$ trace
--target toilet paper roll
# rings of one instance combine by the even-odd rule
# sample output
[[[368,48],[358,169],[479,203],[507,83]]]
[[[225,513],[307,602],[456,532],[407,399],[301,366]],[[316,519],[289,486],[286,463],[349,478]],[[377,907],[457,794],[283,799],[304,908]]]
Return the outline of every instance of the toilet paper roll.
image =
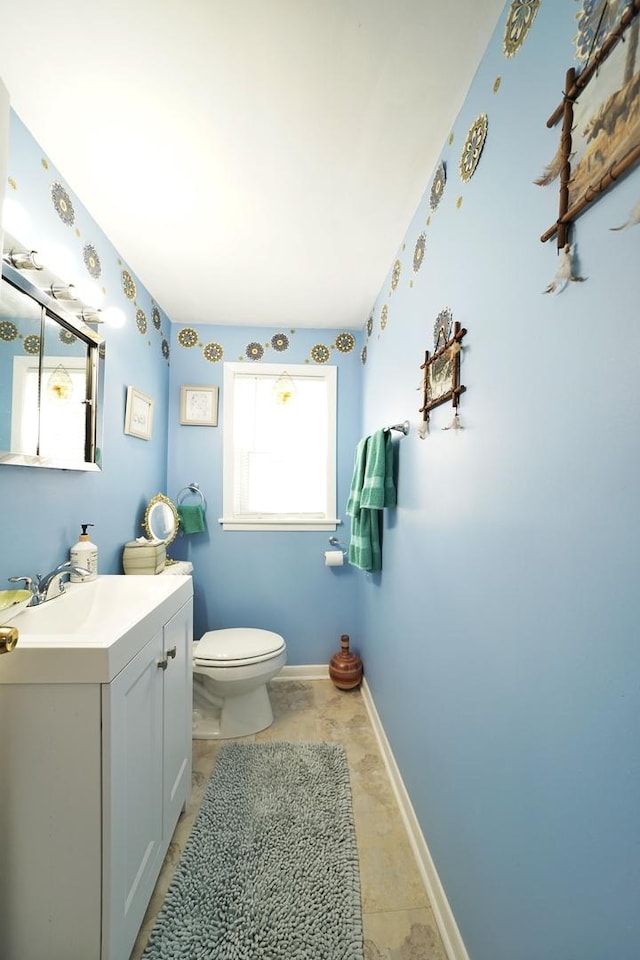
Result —
[[[342,550],[332,550],[324,552],[325,564],[327,566],[342,566],[344,563],[344,555]]]

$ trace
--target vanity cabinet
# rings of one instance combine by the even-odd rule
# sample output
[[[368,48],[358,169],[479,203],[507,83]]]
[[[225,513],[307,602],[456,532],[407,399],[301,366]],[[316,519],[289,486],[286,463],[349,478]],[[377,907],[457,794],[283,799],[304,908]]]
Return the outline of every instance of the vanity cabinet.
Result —
[[[191,782],[191,694],[192,587],[162,624],[150,617],[151,629],[145,636],[138,625],[137,651],[109,682],[4,683],[0,688],[0,957],[11,960],[128,960],[179,816],[188,801]],[[164,602],[164,617],[172,605]]]

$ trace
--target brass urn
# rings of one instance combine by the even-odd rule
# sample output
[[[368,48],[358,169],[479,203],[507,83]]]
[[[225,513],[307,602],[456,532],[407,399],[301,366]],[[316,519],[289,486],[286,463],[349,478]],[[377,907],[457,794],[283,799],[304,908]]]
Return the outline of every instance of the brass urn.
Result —
[[[356,689],[362,681],[363,668],[361,659],[349,650],[350,639],[348,635],[341,635],[341,650],[332,656],[329,665],[329,674],[332,681],[337,688],[344,690]]]

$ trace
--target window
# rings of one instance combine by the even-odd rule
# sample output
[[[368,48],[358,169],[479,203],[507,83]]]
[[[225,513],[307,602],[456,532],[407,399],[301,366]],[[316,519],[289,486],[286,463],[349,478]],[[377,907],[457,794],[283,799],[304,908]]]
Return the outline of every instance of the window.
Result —
[[[335,466],[336,430],[336,368],[299,365],[260,364],[259,369],[241,362],[224,364],[224,415],[223,530],[334,530],[336,526]]]

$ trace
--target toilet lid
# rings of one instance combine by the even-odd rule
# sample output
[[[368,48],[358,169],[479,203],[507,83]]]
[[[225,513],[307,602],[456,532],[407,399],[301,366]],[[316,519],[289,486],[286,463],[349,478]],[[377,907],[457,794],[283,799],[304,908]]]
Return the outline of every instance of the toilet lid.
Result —
[[[261,629],[249,628],[231,628],[211,631],[204,634],[196,646],[195,655],[196,661],[235,662],[252,661],[269,657],[278,653],[284,649],[285,643],[281,636],[273,632]]]

